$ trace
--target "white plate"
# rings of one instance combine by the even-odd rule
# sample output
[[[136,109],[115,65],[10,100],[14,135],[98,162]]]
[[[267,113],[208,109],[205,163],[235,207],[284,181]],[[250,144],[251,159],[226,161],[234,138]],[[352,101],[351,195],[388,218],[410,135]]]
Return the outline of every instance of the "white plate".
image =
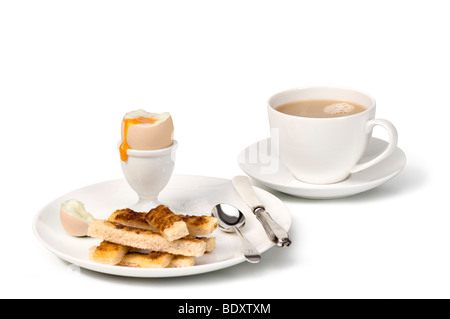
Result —
[[[406,157],[402,150],[398,148],[387,158],[381,162],[365,170],[352,174],[342,182],[324,185],[318,185],[305,183],[298,180],[292,175],[279,159],[275,151],[272,147],[270,138],[260,141],[248,147],[241,152],[238,157],[238,161],[239,165],[244,172],[252,178],[260,183],[278,191],[299,197],[315,199],[327,199],[347,197],[372,189],[384,183],[398,174],[404,168],[406,161]],[[373,158],[387,147],[387,142],[376,138],[372,138],[360,162],[365,162]]]
[[[226,233],[218,229],[212,234],[216,237],[216,247],[213,252],[196,259],[196,265],[191,267],[179,268],[147,269],[105,265],[91,261],[88,257],[88,249],[100,243],[98,239],[85,237],[81,238],[73,237],[66,233],[60,224],[59,211],[60,204],[65,200],[73,198],[82,201],[85,205],[87,210],[97,218],[106,218],[117,209],[128,207],[137,202],[137,196],[124,180],[113,180],[85,187],[71,192],[54,200],[44,207],[36,216],[33,222],[33,231],[42,244],[59,257],[68,262],[87,269],[109,274],[136,277],[168,277],[183,276],[204,273],[228,267],[245,261],[240,248],[240,241],[238,235],[234,233]],[[196,215],[210,215],[211,208],[219,203],[228,203],[236,206],[243,212],[247,219],[243,232],[261,253],[274,246],[266,235],[261,225],[233,188],[230,180],[209,177],[182,175],[174,175],[167,186],[160,195],[160,201],[170,207],[175,213]],[[291,216],[288,209],[283,202],[273,195],[259,188],[254,187],[257,195],[275,220],[288,231],[291,224]],[[263,256],[260,262],[265,262]]]

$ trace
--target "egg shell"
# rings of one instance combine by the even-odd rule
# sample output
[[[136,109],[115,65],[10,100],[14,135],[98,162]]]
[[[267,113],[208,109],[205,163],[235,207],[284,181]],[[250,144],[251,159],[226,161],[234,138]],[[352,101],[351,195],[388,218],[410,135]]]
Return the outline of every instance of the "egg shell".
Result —
[[[173,142],[173,137],[174,127],[171,115],[166,119],[158,122],[153,125],[149,125],[145,124],[141,125],[130,125],[128,129],[127,138],[127,142],[131,149],[140,150],[156,150],[165,148],[171,146]],[[122,121],[122,142],[124,138],[123,134],[124,128],[124,124]]]
[[[73,216],[71,215],[61,208],[60,209],[60,217],[61,223],[66,232],[73,236],[81,237],[82,236],[87,236],[87,233],[89,224],[81,219]]]

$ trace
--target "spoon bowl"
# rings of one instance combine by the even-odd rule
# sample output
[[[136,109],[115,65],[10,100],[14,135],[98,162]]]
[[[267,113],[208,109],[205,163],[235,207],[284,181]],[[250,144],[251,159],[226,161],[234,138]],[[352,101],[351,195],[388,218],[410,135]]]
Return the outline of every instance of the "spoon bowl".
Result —
[[[245,223],[245,217],[242,212],[241,212],[235,207],[228,204],[218,204],[213,208],[212,215],[218,219],[219,226],[223,231],[228,232],[233,232],[235,231],[234,227],[240,228],[244,227]]]

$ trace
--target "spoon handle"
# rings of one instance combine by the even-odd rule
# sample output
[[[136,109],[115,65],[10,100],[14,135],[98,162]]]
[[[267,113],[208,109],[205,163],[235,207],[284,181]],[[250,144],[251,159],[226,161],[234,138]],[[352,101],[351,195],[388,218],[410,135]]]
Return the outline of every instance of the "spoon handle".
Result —
[[[247,239],[242,233],[240,229],[238,227],[234,227],[235,231],[239,234],[241,238],[241,242],[243,247],[243,251],[244,255],[246,258],[250,263],[256,263],[260,261],[261,260],[261,256],[260,254],[253,245]]]

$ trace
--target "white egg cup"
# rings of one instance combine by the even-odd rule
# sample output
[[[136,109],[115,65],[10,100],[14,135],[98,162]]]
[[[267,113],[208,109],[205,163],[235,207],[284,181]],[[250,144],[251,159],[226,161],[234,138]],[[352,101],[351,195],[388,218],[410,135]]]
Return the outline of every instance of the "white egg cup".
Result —
[[[178,145],[177,141],[174,140],[172,145],[166,148],[157,150],[140,150],[128,149],[127,152],[128,157],[127,161],[121,161],[122,170],[126,180],[131,187],[137,194],[139,201],[129,208],[139,212],[146,212],[162,203],[157,199],[160,192],[165,188],[169,181],[173,172],[175,161],[176,150]]]

